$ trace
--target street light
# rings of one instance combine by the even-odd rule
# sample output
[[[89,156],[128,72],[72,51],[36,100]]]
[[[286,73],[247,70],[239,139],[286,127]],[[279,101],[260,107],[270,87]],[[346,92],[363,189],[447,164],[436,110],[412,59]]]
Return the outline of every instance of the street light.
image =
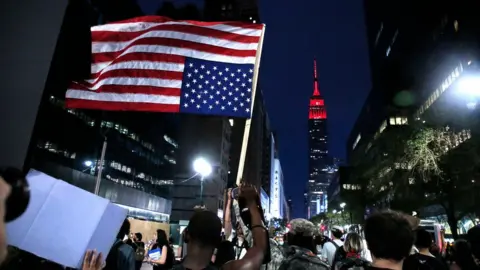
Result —
[[[93,162],[89,160],[85,160],[87,161],[84,161],[84,165],[87,167],[91,167],[93,163]]]
[[[337,210],[335,209],[331,212],[334,214],[338,213],[337,212]]]
[[[343,209],[346,205],[347,204],[343,202],[339,204],[341,205],[340,206],[342,209],[343,211]]]
[[[201,176],[200,183],[201,181],[201,185],[200,197],[201,205],[203,205],[203,182],[204,178],[209,176],[212,172],[212,167],[210,163],[205,159],[200,157],[196,159],[193,163],[193,167],[195,172]]]

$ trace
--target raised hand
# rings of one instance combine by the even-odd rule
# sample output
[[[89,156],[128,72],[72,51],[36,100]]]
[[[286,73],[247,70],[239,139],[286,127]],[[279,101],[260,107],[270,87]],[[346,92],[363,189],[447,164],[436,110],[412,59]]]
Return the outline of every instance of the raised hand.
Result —
[[[82,270],[100,270],[103,268],[102,263],[102,254],[98,253],[94,250],[87,250],[86,254],[85,255],[82,267]]]

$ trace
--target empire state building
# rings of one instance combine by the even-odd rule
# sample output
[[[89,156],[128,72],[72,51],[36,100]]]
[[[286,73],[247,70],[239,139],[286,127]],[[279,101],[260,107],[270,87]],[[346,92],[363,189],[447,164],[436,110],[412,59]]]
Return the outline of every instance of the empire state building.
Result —
[[[329,168],[330,162],[327,145],[328,140],[327,129],[327,115],[324,100],[319,89],[316,62],[314,58],[314,67],[313,94],[310,98],[309,107],[309,177],[307,185],[306,202],[307,217],[310,218],[320,213],[328,211],[328,205],[327,190],[330,180]]]

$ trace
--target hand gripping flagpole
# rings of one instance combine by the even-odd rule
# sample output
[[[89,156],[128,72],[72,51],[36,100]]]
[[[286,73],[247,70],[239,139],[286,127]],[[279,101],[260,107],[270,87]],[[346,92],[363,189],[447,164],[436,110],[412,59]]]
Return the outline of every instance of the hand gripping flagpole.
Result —
[[[261,57],[265,30],[265,25],[263,25],[263,29],[258,46],[255,63],[254,70],[252,86],[252,96],[251,117],[246,120],[240,155],[239,164],[237,173],[236,184],[240,185],[243,176],[247,151],[251,125],[254,109],[258,78]]]

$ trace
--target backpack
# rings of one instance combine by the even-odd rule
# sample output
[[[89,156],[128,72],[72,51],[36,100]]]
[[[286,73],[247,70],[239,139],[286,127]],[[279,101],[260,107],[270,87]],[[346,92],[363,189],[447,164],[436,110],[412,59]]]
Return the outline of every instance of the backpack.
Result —
[[[146,253],[145,247],[143,242],[137,242],[136,245],[135,256],[135,260],[138,261],[143,261],[145,257],[145,253]]]
[[[365,269],[369,266],[369,262],[363,259],[359,258],[344,258],[344,259],[340,261],[335,264],[335,270],[361,270]]]
[[[102,269],[107,270],[115,270],[117,269],[118,255],[120,246],[121,246],[126,243],[122,242],[124,241],[120,241],[116,240],[118,241],[113,245],[108,254],[106,258],[106,266]]]
[[[331,268],[318,257],[312,254],[308,254],[304,252],[300,251],[300,252],[296,251],[293,255],[289,256],[286,260],[283,261],[278,270],[327,270]]]

